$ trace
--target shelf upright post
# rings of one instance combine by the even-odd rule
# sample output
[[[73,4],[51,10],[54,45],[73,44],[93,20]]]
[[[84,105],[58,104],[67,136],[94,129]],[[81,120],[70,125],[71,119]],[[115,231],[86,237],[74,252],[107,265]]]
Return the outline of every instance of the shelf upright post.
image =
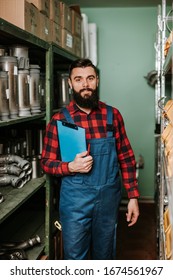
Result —
[[[49,48],[46,53],[46,123],[47,125],[52,116],[53,106],[53,61],[54,57],[52,45],[50,44]]]
[[[156,158],[155,162],[156,172],[156,189],[158,188],[158,184],[160,181],[160,118],[160,110],[158,107],[158,103],[161,97],[161,84],[160,80],[161,72],[161,5],[158,5],[157,25],[157,30],[155,46],[156,55],[155,58],[155,69],[157,72],[157,81],[155,84],[155,142]]]
[[[46,174],[46,201],[45,222],[45,252],[49,259],[53,259],[53,242],[52,233],[53,213],[53,190],[51,187],[51,179],[50,175]],[[47,125],[52,116],[53,100],[53,57],[53,51],[51,43],[46,53],[46,123]]]
[[[165,58],[164,51],[166,39],[166,0],[162,0],[162,23],[161,38],[162,36],[161,41],[162,41],[161,48],[161,97],[163,97],[163,101],[164,103],[165,93],[165,74],[163,68],[164,70],[164,66]],[[162,130],[162,127],[161,128]]]
[[[170,198],[169,210],[170,214],[171,228],[172,229],[171,232],[171,248],[173,251],[173,190],[172,192],[173,188],[173,177],[172,175],[170,182],[170,194],[169,192]],[[171,99],[173,99],[173,62],[171,65],[171,76],[172,74],[171,81]],[[171,30],[173,30],[173,16],[171,16]],[[173,61],[173,47],[172,50],[171,57],[172,57],[171,61]],[[173,11],[173,1],[172,3],[172,13]],[[172,167],[173,169],[173,166]]]
[[[165,252],[163,244],[165,243],[164,238],[164,215],[163,217],[164,212],[164,208],[165,190],[165,179],[163,165],[164,158],[163,160],[164,145],[162,141],[160,139],[160,156],[161,168],[160,173],[161,171],[160,178],[160,240],[160,259],[165,259]],[[161,107],[164,107],[165,95],[165,79],[164,66],[165,58],[164,53],[166,29],[166,0],[162,0],[161,22],[161,70],[160,74],[161,82],[161,101],[160,103]],[[160,130],[161,134],[162,134],[164,127],[162,116],[160,116]]]
[[[156,177],[156,182],[157,202],[157,209],[158,217],[157,222],[158,224],[157,229],[157,233],[159,252],[159,258],[161,257],[160,255],[162,251],[162,241],[161,243],[162,237],[161,228],[162,228],[160,224],[160,217],[161,213],[160,204],[161,182],[161,172],[160,151],[160,132],[161,114],[160,109],[158,106],[159,101],[161,97],[161,27],[162,23],[161,12],[161,5],[158,5],[157,18],[157,30],[155,46],[156,55],[155,58],[155,69],[157,72],[157,81],[155,85],[155,145],[156,157],[155,161]]]
[[[164,122],[162,118],[162,112],[161,108],[165,107],[164,106],[165,96],[165,82],[164,63],[165,61],[164,50],[166,38],[166,0],[162,0],[162,4],[158,6],[157,27],[158,27],[157,32],[157,43],[155,47],[156,51],[156,58],[155,65],[157,73],[157,82],[155,86],[155,110],[156,114],[155,116],[156,120],[156,124],[159,126],[159,130],[158,134],[156,138],[157,158],[157,174],[156,181],[157,179],[158,197],[158,212],[159,218],[158,224],[159,230],[158,228],[159,248],[159,259],[165,259],[164,240],[163,213],[164,213],[165,185],[165,179],[163,167],[163,158],[164,146],[161,140],[161,135],[163,131],[164,127]]]
[[[161,5],[158,5],[158,9],[157,24],[157,33],[155,47],[156,53],[155,64],[155,68],[157,72],[157,82],[155,85],[155,116],[156,124],[160,125],[160,111],[158,108],[158,103],[161,97],[161,78],[160,80],[161,74]]]

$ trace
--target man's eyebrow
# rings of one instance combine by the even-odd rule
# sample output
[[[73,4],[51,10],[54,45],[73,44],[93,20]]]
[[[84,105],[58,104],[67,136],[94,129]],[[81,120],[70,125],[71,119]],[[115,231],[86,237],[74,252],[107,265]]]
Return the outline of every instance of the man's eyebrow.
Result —
[[[74,79],[83,77],[81,76],[77,75],[79,76],[75,76]]]
[[[92,74],[92,75],[87,76],[86,78],[89,78],[94,77],[96,76]],[[74,79],[80,78],[84,78],[83,77],[78,75],[79,76],[75,76]]]
[[[92,74],[93,75],[90,75],[86,78],[94,77],[96,76]]]

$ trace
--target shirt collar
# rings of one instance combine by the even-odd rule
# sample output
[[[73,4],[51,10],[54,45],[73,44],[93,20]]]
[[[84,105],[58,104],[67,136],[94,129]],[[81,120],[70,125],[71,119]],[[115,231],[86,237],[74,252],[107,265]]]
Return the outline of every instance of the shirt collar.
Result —
[[[78,111],[80,111],[79,107],[77,106],[74,100],[72,100],[67,107],[68,110],[73,114],[77,112]],[[91,113],[94,112],[98,111],[97,110],[101,111],[102,106],[103,108],[103,103],[99,101],[98,107],[95,109],[91,111]]]

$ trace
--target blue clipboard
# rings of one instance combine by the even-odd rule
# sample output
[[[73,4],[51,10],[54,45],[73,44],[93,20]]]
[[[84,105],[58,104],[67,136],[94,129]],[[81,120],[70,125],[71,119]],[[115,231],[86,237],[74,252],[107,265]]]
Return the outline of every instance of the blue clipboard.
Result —
[[[74,124],[70,123],[69,123],[66,121],[61,121],[57,120],[57,125],[59,142],[60,148],[61,160],[64,162],[68,162],[73,161],[76,155],[77,154],[83,152],[87,150],[86,141],[86,136],[85,129]]]

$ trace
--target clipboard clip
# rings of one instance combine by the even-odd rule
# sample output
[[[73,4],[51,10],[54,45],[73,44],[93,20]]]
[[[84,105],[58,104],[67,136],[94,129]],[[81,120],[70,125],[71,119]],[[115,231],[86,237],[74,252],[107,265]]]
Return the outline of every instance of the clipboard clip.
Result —
[[[76,124],[70,123],[66,121],[62,121],[62,125],[70,128],[78,130],[78,126]]]

